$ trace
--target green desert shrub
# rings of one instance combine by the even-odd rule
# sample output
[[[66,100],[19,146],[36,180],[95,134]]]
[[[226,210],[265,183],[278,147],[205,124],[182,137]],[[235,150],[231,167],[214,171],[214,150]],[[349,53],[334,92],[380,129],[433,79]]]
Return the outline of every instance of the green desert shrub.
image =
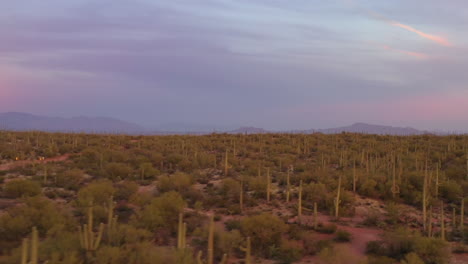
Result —
[[[352,238],[351,233],[348,232],[344,230],[338,230],[336,233],[334,240],[337,242],[347,242],[351,241]]]
[[[242,234],[246,237],[251,237],[252,243],[253,251],[264,255],[268,257],[270,256],[269,248],[273,246],[277,248],[281,245],[281,240],[282,236],[287,230],[287,225],[278,217],[268,213],[264,213],[262,214],[248,217],[241,219],[241,230]]]
[[[401,260],[408,254],[413,253],[419,256],[426,264],[441,264],[448,263],[450,255],[447,243],[437,238],[422,237],[419,233],[407,229],[401,228],[391,232],[386,232],[383,236],[382,241],[372,241],[367,244],[367,253],[389,257]]]
[[[41,188],[40,184],[34,181],[28,180],[19,179],[15,179],[8,182],[4,185],[4,195],[9,198],[13,198],[28,197],[35,196],[41,193]]]
[[[165,193],[160,197],[154,198],[149,204],[144,207],[140,214],[138,214],[134,222],[138,226],[139,226],[149,229],[147,230],[155,231],[161,228],[166,229],[173,233],[177,230],[177,228],[179,213],[186,207],[186,203],[183,199],[181,195],[176,192],[173,191]]]

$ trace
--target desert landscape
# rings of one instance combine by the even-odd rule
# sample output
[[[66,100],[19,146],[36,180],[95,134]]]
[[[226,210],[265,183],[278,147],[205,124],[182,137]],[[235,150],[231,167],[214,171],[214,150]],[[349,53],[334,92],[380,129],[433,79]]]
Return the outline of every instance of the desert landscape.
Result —
[[[389,1],[347,0],[310,1],[306,0],[25,0],[0,2],[0,264],[468,264],[468,34],[468,0],[393,0]]]
[[[468,137],[423,135],[409,136],[368,135],[351,133],[331,134],[214,134],[198,136],[142,136],[75,134],[32,132],[0,132],[1,181],[0,218],[0,263],[325,263],[466,263],[468,259],[468,233],[464,205],[468,187],[467,156]]]

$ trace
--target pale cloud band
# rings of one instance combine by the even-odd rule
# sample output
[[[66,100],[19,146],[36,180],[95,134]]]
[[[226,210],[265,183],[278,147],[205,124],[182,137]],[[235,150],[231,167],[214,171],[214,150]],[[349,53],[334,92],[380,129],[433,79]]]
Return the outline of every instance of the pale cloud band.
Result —
[[[417,34],[422,37],[432,41],[440,45],[449,47],[452,46],[453,46],[448,40],[442,37],[425,33],[414,28],[410,26],[393,21],[392,20],[391,25],[402,28],[409,31]]]

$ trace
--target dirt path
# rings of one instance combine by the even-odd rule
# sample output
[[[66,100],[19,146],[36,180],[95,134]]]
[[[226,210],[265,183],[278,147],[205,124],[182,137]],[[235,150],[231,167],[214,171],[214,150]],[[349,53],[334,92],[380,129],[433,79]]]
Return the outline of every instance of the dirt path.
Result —
[[[32,164],[41,164],[53,162],[60,162],[68,160],[70,156],[70,154],[64,154],[64,155],[48,158],[44,160],[40,161],[41,160],[27,160],[15,161],[0,165],[0,171],[5,171],[20,167],[23,167]]]

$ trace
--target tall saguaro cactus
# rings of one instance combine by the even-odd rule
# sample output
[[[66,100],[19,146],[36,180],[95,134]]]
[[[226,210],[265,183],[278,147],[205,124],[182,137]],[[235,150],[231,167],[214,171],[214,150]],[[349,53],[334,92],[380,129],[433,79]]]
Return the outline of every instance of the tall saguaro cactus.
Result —
[[[240,211],[241,213],[243,212],[244,204],[243,200],[244,200],[243,180],[241,177],[240,186],[239,203],[240,207]]]
[[[290,200],[290,174],[292,170],[292,166],[288,168],[287,173],[287,184],[286,189],[287,187],[286,192],[286,202],[288,203]]]
[[[38,235],[37,228],[33,226],[31,237],[31,244],[29,248],[29,240],[28,238],[24,238],[22,242],[21,260],[21,264],[38,264]],[[30,253],[30,258],[28,255],[28,250]],[[28,260],[29,257],[29,262]]]
[[[246,246],[244,247],[241,246],[240,249],[245,252],[245,258],[244,263],[247,264],[251,264],[251,241],[250,237],[247,237]]]
[[[428,223],[428,229],[427,233],[428,237],[432,237],[433,235],[433,230],[432,215],[433,215],[432,212],[432,206],[429,206]]]
[[[338,183],[337,194],[334,200],[335,212],[335,218],[338,219],[339,217],[339,209],[341,202],[340,198],[341,188],[341,175],[340,175]]]
[[[208,264],[213,264],[214,258],[214,215],[211,215],[210,218],[209,230],[208,239],[207,253],[206,262]],[[197,256],[197,262],[198,264],[202,264],[205,262],[203,262],[201,257],[202,255],[202,251],[199,251],[198,255]]]
[[[314,202],[314,220],[313,218],[314,224],[313,222],[314,226],[315,231],[318,227],[318,215],[317,204],[318,203]]]
[[[353,193],[356,193],[356,184],[357,180],[356,169],[356,160],[354,160],[353,165]]]
[[[108,242],[113,242],[115,237],[114,235],[118,232],[117,229],[118,217],[116,216],[114,216],[115,202],[114,203],[113,198],[112,196],[109,200],[108,212],[107,223],[107,236]]]
[[[228,151],[226,148],[224,162],[225,163],[224,166],[224,175],[227,176],[228,176],[228,169],[229,165],[228,162]]]
[[[300,182],[299,188],[298,205],[298,219],[300,223],[302,219],[302,188],[303,190],[302,183],[302,179]]]
[[[79,226],[79,235],[81,247],[87,251],[94,251],[99,247],[104,229],[104,225],[102,222],[100,225],[97,233],[94,232],[93,227],[93,208],[91,205],[88,209],[88,224],[84,224],[83,226]]]
[[[267,191],[266,189],[267,195],[266,193],[267,197],[267,202],[270,202],[271,196],[271,183],[270,170],[271,169],[267,168]]]
[[[427,175],[428,177],[427,168],[427,164],[426,167],[424,178],[423,189],[422,202],[423,220],[423,229],[425,233],[427,230],[427,202],[428,182]]]
[[[179,215],[178,230],[178,237],[177,248],[180,249],[185,249],[186,247],[186,223],[183,222],[183,214],[182,211]]]
[[[464,210],[465,199],[464,197],[461,201],[461,205],[460,218],[460,230],[462,230],[463,232],[464,226],[464,213],[465,215]]]
[[[399,195],[400,189],[396,181],[396,161],[394,155],[392,158],[392,177],[392,186],[391,190],[394,200],[396,197],[398,193]]]

